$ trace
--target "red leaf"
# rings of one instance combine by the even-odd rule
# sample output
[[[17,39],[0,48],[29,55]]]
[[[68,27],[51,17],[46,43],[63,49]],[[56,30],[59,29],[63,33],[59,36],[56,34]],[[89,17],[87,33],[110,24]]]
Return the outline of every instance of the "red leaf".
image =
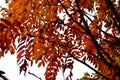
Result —
[[[25,56],[27,60],[30,60],[30,56],[31,58],[30,53],[27,49],[26,52]]]
[[[23,55],[24,51],[24,50],[23,50],[19,52],[17,56],[18,61]]]
[[[18,50],[17,53],[25,48],[25,45],[21,46]]]
[[[1,33],[6,27],[7,29],[7,26],[1,23],[0,24],[0,29]]]
[[[8,25],[11,25],[11,22],[5,19],[2,18],[0,19]]]

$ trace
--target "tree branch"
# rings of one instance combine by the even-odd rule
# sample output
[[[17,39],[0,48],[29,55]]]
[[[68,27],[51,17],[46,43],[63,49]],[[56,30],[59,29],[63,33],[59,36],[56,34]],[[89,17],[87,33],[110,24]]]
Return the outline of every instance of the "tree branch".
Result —
[[[67,10],[65,6],[64,6],[60,0],[58,0],[58,1],[64,9],[67,15],[77,24],[84,30],[86,31],[84,27],[85,26],[83,26],[77,21],[73,18]]]
[[[81,16],[81,18],[86,28],[86,32],[88,33],[91,38],[93,43],[96,48],[98,55],[102,58],[100,59],[104,61],[103,62],[108,66],[111,66],[111,64],[107,61],[106,60],[102,54],[100,50],[101,49],[97,42],[94,38],[93,35],[90,30],[88,26],[86,20],[85,22],[84,16],[80,8],[79,4],[79,0],[75,0],[76,2],[77,7],[79,12]],[[108,54],[102,53],[105,55],[106,55],[107,58],[111,61],[112,61]],[[102,51],[104,52],[106,51],[103,51],[103,48]]]
[[[120,17],[113,4],[111,0],[105,0],[106,4],[107,4],[108,8],[110,8],[112,12],[115,17],[114,19],[116,20],[114,21],[120,33]],[[117,24],[117,22],[118,22],[118,23]]]
[[[74,19],[69,13],[65,7],[61,2],[62,1],[58,0],[59,2],[65,10],[66,14],[76,23],[80,26],[78,27],[80,27],[87,32],[90,36],[92,40],[94,45],[95,45],[99,55],[101,57],[101,61],[102,59],[103,61],[107,66],[111,64],[110,63],[106,61],[106,60],[102,54],[99,49],[99,46],[96,41],[93,37],[93,36],[84,18],[83,15],[82,11],[81,11],[77,0],[76,1],[76,2],[78,9],[79,13],[80,11],[81,17],[82,19],[85,26],[86,26],[86,30],[85,27],[82,26],[78,21],[74,20]],[[108,60],[109,58],[111,62],[111,60],[109,56],[106,57],[109,57]],[[104,50],[103,52],[105,52]],[[103,50],[103,49],[102,48],[102,50]],[[106,53],[106,55],[107,55],[107,54]]]
[[[100,31],[109,36],[112,38],[117,39],[115,40],[119,40],[119,38],[112,35],[104,31],[98,27],[96,28],[100,30],[98,31]]]
[[[2,78],[4,80],[9,80],[4,76],[2,75],[6,73],[5,72],[0,70],[0,78]]]
[[[8,80],[6,77],[0,74],[0,77],[4,80]]]
[[[68,54],[72,57],[74,57],[72,58],[79,62],[83,64],[98,74],[103,77],[107,80],[109,80],[105,75],[99,72],[86,63],[80,60],[71,54]]]
[[[28,72],[31,76],[32,75],[40,80],[43,80],[41,78],[37,76],[33,73],[30,72],[30,71]]]
[[[116,19],[118,19],[119,23],[120,21],[120,17],[113,4],[111,0],[105,0],[106,3],[109,9],[110,8],[111,9]]]

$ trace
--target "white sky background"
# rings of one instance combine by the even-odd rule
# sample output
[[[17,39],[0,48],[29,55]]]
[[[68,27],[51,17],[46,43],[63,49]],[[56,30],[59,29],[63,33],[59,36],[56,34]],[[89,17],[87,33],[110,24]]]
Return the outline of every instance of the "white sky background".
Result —
[[[19,74],[19,69],[17,65],[17,63],[16,54],[12,55],[9,53],[8,53],[3,56],[5,57],[0,58],[0,70],[4,71],[5,72],[5,76],[10,80],[39,80],[39,79],[27,73],[25,77],[24,74],[25,73]],[[77,80],[75,79],[82,77],[84,74],[84,72],[92,73],[93,71],[82,64],[76,61],[74,63],[73,71],[72,69],[73,75],[73,80]],[[44,75],[45,68],[41,67],[42,68],[38,68],[36,64],[32,65],[34,66],[28,68],[28,72],[29,70],[32,74],[33,73],[39,77],[43,78],[41,79],[44,80],[45,80]],[[63,80],[63,75],[62,77],[61,70],[58,75],[56,80]],[[5,4],[5,0],[0,0],[0,6],[4,7],[8,6]],[[0,12],[0,16],[1,18],[1,14]],[[67,73],[66,71],[66,73],[65,76]]]

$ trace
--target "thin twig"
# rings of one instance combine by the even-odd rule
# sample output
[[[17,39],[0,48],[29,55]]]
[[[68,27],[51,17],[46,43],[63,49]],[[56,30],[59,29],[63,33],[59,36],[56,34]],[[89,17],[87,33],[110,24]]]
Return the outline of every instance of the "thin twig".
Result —
[[[30,72],[30,71],[28,72],[31,76],[32,75],[40,80],[43,80],[41,78],[37,76],[33,73]]]

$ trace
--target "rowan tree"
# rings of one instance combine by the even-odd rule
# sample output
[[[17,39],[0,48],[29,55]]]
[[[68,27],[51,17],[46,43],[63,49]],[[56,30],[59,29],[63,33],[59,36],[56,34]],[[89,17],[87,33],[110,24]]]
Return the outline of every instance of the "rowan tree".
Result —
[[[89,75],[85,76],[81,79],[79,80],[119,80],[120,78],[120,1],[118,0],[10,0],[12,1],[6,0],[6,3],[9,3],[8,8],[9,9],[3,8],[1,8],[1,13],[2,11],[3,18],[0,19],[0,57],[3,57],[6,52],[10,51],[12,55],[13,54],[17,53],[17,61],[19,65],[20,70],[20,74],[23,70],[26,74],[27,68],[28,66],[32,66],[34,60],[38,66],[38,67],[47,65],[45,76],[46,80],[56,80],[56,76],[59,71],[59,68],[62,68],[64,73],[66,69],[70,69],[69,77],[68,75],[65,80],[72,80],[72,72],[74,61],[75,60],[76,60],[81,63],[82,63],[94,71],[95,71],[94,77],[90,77]],[[86,63],[86,61],[90,61],[93,65],[94,64],[97,69],[97,70]],[[60,18],[59,14],[61,13],[63,16],[63,18]],[[18,45],[15,44],[17,43]]]

